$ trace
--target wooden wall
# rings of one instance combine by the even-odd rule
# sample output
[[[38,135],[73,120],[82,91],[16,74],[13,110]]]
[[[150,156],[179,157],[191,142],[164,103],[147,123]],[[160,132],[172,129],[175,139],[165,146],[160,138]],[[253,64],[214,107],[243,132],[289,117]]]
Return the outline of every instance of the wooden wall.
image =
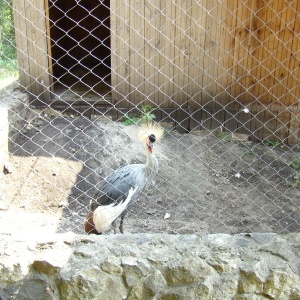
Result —
[[[45,6],[49,2],[41,0],[13,0],[15,33],[20,77],[19,79],[21,87],[29,93],[31,100],[40,99],[44,103],[50,101],[50,92],[51,80],[50,72],[51,67],[50,58],[48,55],[48,50],[47,27],[46,25],[47,19],[45,18],[47,10]]]
[[[289,143],[299,142],[300,108],[299,100],[300,92],[299,78],[300,62],[299,40],[300,26],[299,18],[300,1],[270,0],[266,1],[254,0],[198,0],[173,1],[161,0],[111,1],[112,71],[113,98],[117,106],[121,108],[137,106],[148,100],[161,108],[172,108],[177,111],[173,117],[182,122],[182,126],[192,129],[201,125],[209,129],[221,126],[228,130],[254,134],[258,138],[280,139]],[[251,111],[248,115],[240,110],[246,107]],[[192,112],[192,117],[188,120],[187,115]]]
[[[158,119],[173,120],[184,130],[199,128],[213,129],[221,126],[225,130],[248,133],[260,139],[266,138],[279,139],[287,143],[299,143],[300,111],[299,97],[300,93],[299,75],[300,71],[300,34],[300,1],[282,0],[129,0],[117,1],[110,0],[111,66],[112,104],[119,109],[128,109],[139,107],[146,101],[160,108]],[[52,80],[51,49],[49,42],[49,19],[48,0],[13,0],[21,86],[33,96],[46,103],[50,102]],[[249,113],[242,112],[244,108],[249,108]]]

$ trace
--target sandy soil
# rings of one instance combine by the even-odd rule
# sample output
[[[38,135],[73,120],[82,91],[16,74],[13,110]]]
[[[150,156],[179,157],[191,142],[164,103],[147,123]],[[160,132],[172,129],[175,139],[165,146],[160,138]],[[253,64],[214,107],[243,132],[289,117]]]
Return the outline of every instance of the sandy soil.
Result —
[[[154,186],[141,195],[135,206],[125,220],[125,232],[144,232],[191,233],[202,234],[213,233],[270,232],[284,233],[300,231],[300,177],[297,169],[300,152],[300,147],[278,146],[274,148],[261,144],[235,140],[231,135],[222,134],[218,137],[205,131],[199,131],[187,134],[180,134],[173,130],[167,133],[156,149],[160,165],[160,171]],[[119,166],[131,163],[143,163],[145,158],[144,147],[137,139],[137,128],[133,126],[126,126],[119,122],[114,123],[104,118],[92,121],[86,118],[42,112],[29,116],[28,122],[13,145],[11,155],[12,172],[3,174],[0,183],[0,234],[27,234],[33,230],[37,232],[72,232],[83,233],[83,227],[89,204],[95,190],[95,184]],[[291,167],[293,161],[297,163]]]

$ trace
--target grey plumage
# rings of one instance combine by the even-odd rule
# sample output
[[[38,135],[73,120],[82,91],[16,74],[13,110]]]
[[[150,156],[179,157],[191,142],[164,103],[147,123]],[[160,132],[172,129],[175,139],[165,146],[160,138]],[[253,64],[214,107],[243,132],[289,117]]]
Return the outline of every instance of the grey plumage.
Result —
[[[145,143],[146,147],[146,154],[147,160],[146,164],[132,164],[120,167],[97,185],[97,190],[94,196],[94,200],[91,206],[91,210],[85,224],[85,231],[88,233],[93,233],[100,234],[104,231],[108,230],[109,226],[112,224],[116,233],[116,220],[120,215],[120,230],[123,234],[123,220],[128,210],[133,206],[142,190],[143,190],[151,184],[158,170],[158,163],[153,151],[154,144],[156,140],[156,136],[152,133],[147,136]],[[160,127],[156,127],[157,134],[161,136],[162,134]]]
[[[125,201],[128,195],[130,188],[139,187],[134,197],[135,201],[139,191],[143,189],[146,184],[147,184],[149,177],[145,176],[146,172],[146,164],[131,164],[120,168],[115,171],[105,179],[97,185],[97,190],[95,194],[94,198],[98,204],[103,205],[116,205],[121,203]]]

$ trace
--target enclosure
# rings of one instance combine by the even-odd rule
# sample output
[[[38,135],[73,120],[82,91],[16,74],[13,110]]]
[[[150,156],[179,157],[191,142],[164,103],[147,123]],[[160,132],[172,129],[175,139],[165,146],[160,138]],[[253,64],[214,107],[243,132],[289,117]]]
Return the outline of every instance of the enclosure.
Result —
[[[182,131],[200,128],[213,129],[222,126],[226,130],[249,134],[258,139],[271,138],[294,144],[299,142],[299,50],[299,1],[258,1],[254,0],[240,1],[205,1],[83,1],[13,1],[21,85],[40,104],[63,109],[71,108],[89,115],[103,113],[120,118],[125,111],[139,109],[146,102],[157,108],[157,119],[175,121]],[[250,114],[243,114],[244,108],[251,110]]]
[[[299,111],[299,15],[300,1],[213,0],[193,1],[110,1],[14,0],[5,2],[13,11],[19,70],[19,84],[2,90],[0,103],[13,99],[23,105],[22,109],[8,110],[10,163],[5,162],[1,183],[2,233],[20,232],[25,234],[28,230],[83,233],[83,225],[98,182],[120,166],[133,163],[145,163],[144,145],[138,141],[137,131],[142,122],[158,122],[166,133],[156,149],[160,170],[152,187],[143,192],[125,220],[125,233],[151,233],[192,234],[262,232],[290,233],[299,231],[300,180]],[[19,93],[28,94],[29,101],[20,103]],[[18,123],[14,122],[9,116],[19,114]]]

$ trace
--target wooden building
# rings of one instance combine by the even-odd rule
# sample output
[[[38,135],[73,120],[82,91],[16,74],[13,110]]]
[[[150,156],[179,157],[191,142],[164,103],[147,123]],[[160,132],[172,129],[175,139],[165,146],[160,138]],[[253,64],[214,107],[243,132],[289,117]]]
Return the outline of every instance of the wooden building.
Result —
[[[275,139],[292,144],[299,143],[300,107],[300,76],[300,1],[276,0],[261,1],[257,0],[129,0],[125,1],[101,0],[13,0],[21,86],[29,92],[32,97],[47,105],[68,106],[79,109],[83,105],[83,111],[103,112],[108,110],[116,114],[140,107],[148,102],[157,107],[156,113],[159,119],[174,120],[179,128],[186,130],[198,128],[214,129],[220,127],[224,130],[251,134],[259,139]],[[81,90],[71,99],[62,99],[67,90],[74,90],[79,83]]]

